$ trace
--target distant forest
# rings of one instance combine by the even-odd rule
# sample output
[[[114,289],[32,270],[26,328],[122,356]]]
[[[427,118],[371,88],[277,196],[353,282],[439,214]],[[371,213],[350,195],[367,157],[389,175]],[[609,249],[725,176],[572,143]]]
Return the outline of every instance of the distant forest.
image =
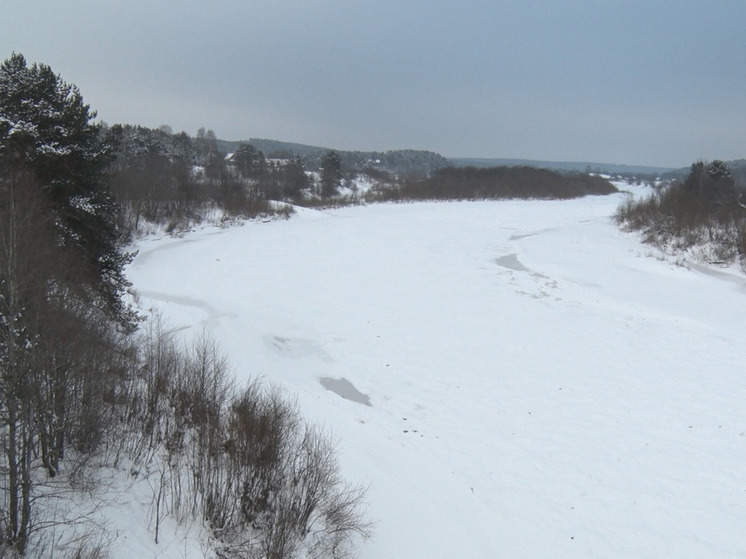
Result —
[[[563,172],[526,166],[474,167],[454,167],[441,155],[429,151],[401,150],[382,152],[343,151],[268,140],[252,140],[248,142],[229,142],[218,139],[211,130],[200,129],[194,138],[184,132],[174,133],[167,125],[156,129],[129,125],[103,125],[101,135],[113,156],[109,171],[112,194],[122,209],[121,224],[124,230],[136,231],[145,223],[169,223],[172,231],[200,219],[208,208],[220,208],[229,216],[252,216],[290,211],[290,205],[330,206],[381,201],[524,198],[570,198],[592,194],[606,194],[616,191],[610,182],[602,177],[579,172]]]
[[[577,173],[567,173],[563,174],[550,170],[524,166],[522,167],[491,167],[487,168],[465,167],[447,167],[436,171],[429,177],[423,179],[406,181],[397,192],[402,198],[411,200],[422,199],[453,200],[474,199],[498,199],[521,198],[548,199],[566,199],[592,195],[610,194],[618,191],[608,180],[600,176]]]
[[[346,170],[371,168],[384,170],[391,173],[403,175],[426,175],[436,170],[450,165],[450,161],[438,153],[422,150],[392,150],[384,152],[370,151],[354,151],[334,150],[339,153],[342,165]],[[331,148],[327,148],[265,139],[251,139],[246,142],[233,142],[218,140],[218,148],[227,153],[233,152],[243,143],[248,143],[260,150],[269,158],[277,158],[300,157],[307,169],[316,170],[320,167],[322,158]]]

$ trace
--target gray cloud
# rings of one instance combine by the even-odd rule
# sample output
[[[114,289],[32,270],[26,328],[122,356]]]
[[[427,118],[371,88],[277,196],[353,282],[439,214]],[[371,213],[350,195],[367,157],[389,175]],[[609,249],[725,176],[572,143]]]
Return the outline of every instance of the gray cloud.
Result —
[[[87,0],[58,3],[29,0],[23,3],[0,2],[0,56],[6,58],[15,50],[31,60],[47,63],[67,81],[76,83],[102,120],[157,126],[164,123],[193,134],[203,125],[225,139],[265,137],[350,149],[428,148],[450,156],[513,157],[685,166],[697,158],[746,158],[746,108],[742,100],[746,84],[746,36],[741,27],[746,18],[746,3],[717,0],[683,2],[656,0],[644,3],[614,1],[538,2],[385,0],[380,2],[318,0],[302,3],[279,1],[156,2]]]

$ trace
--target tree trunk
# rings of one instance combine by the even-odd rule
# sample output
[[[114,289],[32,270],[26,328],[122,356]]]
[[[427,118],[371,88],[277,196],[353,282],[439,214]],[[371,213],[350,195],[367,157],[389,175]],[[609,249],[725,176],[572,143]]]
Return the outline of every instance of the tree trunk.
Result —
[[[20,476],[18,454],[18,429],[17,406],[14,398],[10,397],[7,400],[8,424],[8,439],[6,449],[6,455],[8,471],[8,484],[6,491],[8,495],[8,516],[5,539],[11,546],[15,545],[20,525],[19,510]]]

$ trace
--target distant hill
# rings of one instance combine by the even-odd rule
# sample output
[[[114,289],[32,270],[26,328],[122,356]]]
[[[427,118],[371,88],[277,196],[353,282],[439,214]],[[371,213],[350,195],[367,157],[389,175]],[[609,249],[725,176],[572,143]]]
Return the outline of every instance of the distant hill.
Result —
[[[533,167],[563,172],[598,173],[627,176],[676,178],[685,177],[689,171],[688,167],[679,169],[668,167],[592,162],[588,161],[553,161],[505,158],[471,158],[455,157],[447,158],[435,152],[423,150],[393,150],[384,152],[336,150],[340,155],[345,169],[361,169],[367,167],[385,170],[397,174],[430,174],[434,171],[448,166],[485,168],[490,167]],[[225,153],[234,152],[240,143],[250,143],[263,152],[268,157],[281,157],[300,156],[308,170],[316,170],[324,153],[333,148],[258,138],[252,138],[241,142],[217,140],[218,148]],[[746,185],[746,160],[727,161],[737,182]]]
[[[424,150],[393,150],[384,152],[335,150],[340,154],[343,167],[347,169],[362,169],[367,167],[384,170],[398,174],[429,174],[435,170],[448,166],[448,160],[438,153]],[[307,145],[296,143],[265,139],[252,138],[243,142],[218,140],[218,148],[226,153],[234,152],[240,143],[248,143],[260,150],[268,157],[284,157],[299,156],[308,170],[313,170],[317,169],[322,156],[332,148]]]
[[[311,146],[298,143],[287,142],[265,139],[252,138],[252,139],[241,141],[232,141],[218,140],[218,149],[223,152],[230,153],[236,150],[241,143],[247,143],[252,145],[263,152],[268,157],[273,157],[290,155],[295,156],[316,158],[320,158],[329,148],[315,146]]]
[[[449,163],[455,166],[492,167],[505,166],[522,166],[542,168],[559,171],[571,171],[601,173],[613,175],[659,175],[674,171],[675,169],[664,167],[601,163],[593,162],[565,162],[517,159],[493,158],[448,158]]]

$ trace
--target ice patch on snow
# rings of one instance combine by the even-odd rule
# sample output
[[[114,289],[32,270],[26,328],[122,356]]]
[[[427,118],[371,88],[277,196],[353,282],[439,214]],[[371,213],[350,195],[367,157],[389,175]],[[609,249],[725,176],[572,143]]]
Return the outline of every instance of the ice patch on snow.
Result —
[[[344,399],[372,407],[369,396],[357,390],[351,382],[344,378],[335,379],[327,377],[324,377],[319,379],[320,384],[326,389],[333,392]]]
[[[527,267],[518,259],[517,255],[513,253],[495,259],[495,263],[499,266],[515,272],[523,272],[527,273],[531,276],[540,279],[549,280],[550,278],[544,274],[534,271]]]
[[[529,272],[530,270],[523,265],[518,258],[516,254],[509,254],[495,259],[495,263],[499,266],[506,268],[513,271],[524,272]]]

